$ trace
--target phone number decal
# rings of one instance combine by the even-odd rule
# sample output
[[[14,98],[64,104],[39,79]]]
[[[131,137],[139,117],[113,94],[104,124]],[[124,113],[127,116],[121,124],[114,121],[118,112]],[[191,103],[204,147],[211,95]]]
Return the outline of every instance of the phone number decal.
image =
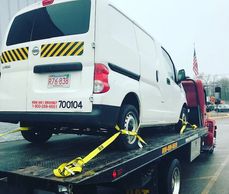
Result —
[[[58,105],[57,107],[57,101],[43,101],[37,100],[39,101],[32,101],[32,108],[39,109],[57,109]]]

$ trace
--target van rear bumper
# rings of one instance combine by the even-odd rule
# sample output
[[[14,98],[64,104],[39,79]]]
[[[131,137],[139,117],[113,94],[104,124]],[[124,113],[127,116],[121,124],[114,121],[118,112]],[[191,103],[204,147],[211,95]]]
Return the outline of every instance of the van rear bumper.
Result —
[[[24,112],[4,111],[0,111],[0,122],[18,123],[20,121],[21,125],[28,126],[38,125],[40,126],[45,125],[57,127],[67,126],[71,126],[79,128],[93,128],[91,127],[98,128],[113,128],[117,122],[120,108],[121,107],[102,105],[93,105],[93,109],[92,112],[85,113],[79,112],[73,112],[69,113],[65,112]]]

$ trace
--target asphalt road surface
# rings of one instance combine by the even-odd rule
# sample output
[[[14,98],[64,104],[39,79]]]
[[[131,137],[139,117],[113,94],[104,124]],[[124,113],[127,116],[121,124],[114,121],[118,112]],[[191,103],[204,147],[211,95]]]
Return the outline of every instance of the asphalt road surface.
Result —
[[[190,164],[183,166],[183,173],[181,194],[229,194],[229,135],[229,118],[222,119],[217,119],[217,128],[218,126],[217,135],[217,146],[213,154],[203,154],[198,158]]]
[[[182,164],[182,185],[181,194],[229,194],[229,149],[228,145],[229,141],[229,118],[225,118],[223,119],[218,119],[217,122],[218,129],[217,134],[217,146],[213,154],[209,154],[205,153],[198,158],[190,164]],[[18,132],[17,134],[12,134],[6,137],[0,137],[0,142],[6,141],[17,140],[22,138]],[[1,133],[19,127],[16,125],[0,124]],[[0,194],[7,194],[2,186],[0,182]],[[39,194],[45,194],[45,192],[39,192]],[[12,194],[16,192],[12,191]],[[111,194],[111,192],[108,193]]]
[[[8,132],[13,130],[19,128],[19,125],[17,124],[1,123],[0,121],[0,134]],[[0,137],[0,142],[3,142],[17,140],[22,139],[22,137],[20,133],[13,133],[15,134],[11,134],[4,136]]]

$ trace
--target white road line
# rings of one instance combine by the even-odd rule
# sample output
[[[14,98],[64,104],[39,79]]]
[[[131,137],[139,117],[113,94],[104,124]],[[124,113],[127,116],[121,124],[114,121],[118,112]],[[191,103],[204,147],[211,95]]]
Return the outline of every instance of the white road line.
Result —
[[[229,161],[229,156],[228,156],[221,165],[215,173],[214,175],[208,183],[206,187],[204,189],[201,194],[208,194],[212,188],[219,177],[222,171],[225,167]]]
[[[182,181],[191,181],[202,180],[211,179],[214,177],[212,176],[208,176],[204,177],[200,177],[192,178],[185,179]]]

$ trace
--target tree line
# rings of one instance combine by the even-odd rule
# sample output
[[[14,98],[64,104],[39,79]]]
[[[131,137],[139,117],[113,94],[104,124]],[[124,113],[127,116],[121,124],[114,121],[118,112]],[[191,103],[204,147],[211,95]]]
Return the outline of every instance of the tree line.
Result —
[[[205,87],[206,92],[207,96],[213,96],[218,97],[217,91],[216,88],[219,87],[221,91],[220,94],[220,96],[221,100],[229,102],[229,76],[210,75],[209,75],[207,75],[201,74],[198,78],[202,80]]]

